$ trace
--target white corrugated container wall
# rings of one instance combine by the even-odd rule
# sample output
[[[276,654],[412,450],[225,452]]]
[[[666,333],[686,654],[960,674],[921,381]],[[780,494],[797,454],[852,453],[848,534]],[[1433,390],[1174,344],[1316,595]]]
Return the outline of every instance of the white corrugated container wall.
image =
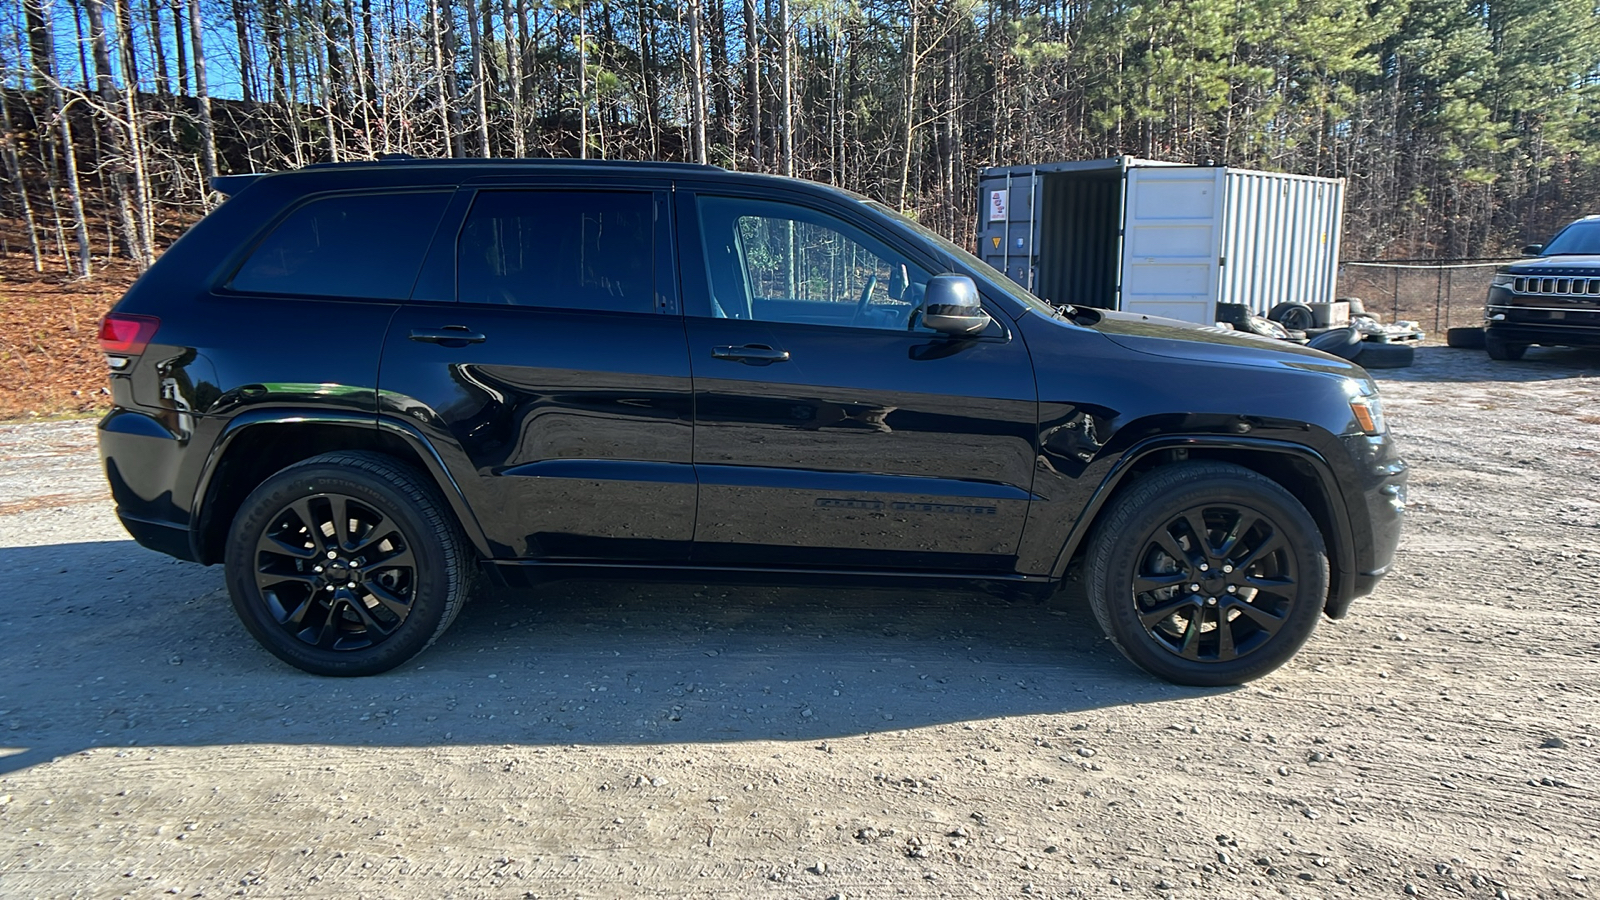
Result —
[[[1265,314],[1276,302],[1327,302],[1334,298],[1342,221],[1344,180],[1228,168],[1226,178],[1222,267],[1217,301],[1248,304],[1257,314]]]

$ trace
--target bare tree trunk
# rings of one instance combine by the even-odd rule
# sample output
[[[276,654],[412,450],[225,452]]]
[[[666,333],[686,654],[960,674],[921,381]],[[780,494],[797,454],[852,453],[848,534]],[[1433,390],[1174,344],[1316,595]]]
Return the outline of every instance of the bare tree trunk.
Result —
[[[23,0],[24,19],[28,42],[33,86],[35,90],[48,90],[55,77],[54,44],[44,0]]]
[[[43,269],[41,250],[36,224],[21,163],[12,139],[13,127],[5,90],[0,88],[0,127],[4,128],[0,135],[0,150],[8,177],[15,186],[34,264],[35,271],[42,273]]]
[[[236,33],[240,73],[241,98],[247,109],[254,106],[255,93],[254,84],[256,77],[249,33],[248,12],[245,5],[245,0],[232,0],[232,10]]]
[[[150,0],[148,7],[148,37],[152,52],[156,62],[157,71],[156,90],[158,95],[165,96],[171,93],[171,88],[167,61],[163,42],[160,12],[161,8],[160,0]]]
[[[760,44],[758,29],[759,16],[755,0],[744,0],[746,72],[747,78],[747,105],[749,109],[749,126],[751,138],[750,151],[757,172],[764,169],[764,150],[762,142],[762,127],[763,121],[761,95]]]
[[[790,18],[789,0],[779,0],[779,36],[781,43],[781,94],[782,112],[781,129],[783,174],[792,178],[795,174],[795,162],[793,128],[793,39]]]
[[[211,180],[218,175],[215,145],[215,134],[208,87],[199,0],[188,0],[189,7],[195,83],[199,108],[202,168],[205,181],[201,188],[202,199],[209,197],[211,190]]]
[[[130,165],[125,143],[116,118],[121,103],[113,80],[111,60],[104,27],[102,0],[83,0],[89,24],[91,51],[94,57],[96,89],[101,99],[102,132],[105,146],[112,159],[104,163],[109,172],[110,202],[116,217],[120,233],[121,249],[124,255],[142,264],[141,254],[142,244],[138,237],[134,214],[130,204],[130,188],[126,170]]]
[[[578,5],[579,39],[579,96],[580,122],[580,159],[588,159],[588,96],[586,0],[579,0]]]
[[[92,274],[91,255],[86,218],[76,163],[76,152],[60,82],[49,74],[35,69],[36,84],[41,79],[46,85],[51,113],[56,121],[60,141],[62,161],[77,247],[77,276],[87,278]],[[47,7],[40,5],[39,10],[42,25],[40,39],[45,58],[53,60],[54,54],[53,32]]]
[[[190,94],[185,28],[184,23],[183,0],[171,0],[171,10],[173,14],[173,35],[176,53],[176,64],[178,83],[178,91],[181,96],[186,96]]]
[[[455,71],[456,53],[458,45],[453,11],[449,0],[437,0],[440,4],[441,31],[440,38],[443,42],[442,70],[447,114],[450,153],[454,157],[461,157],[465,155],[462,143],[462,125],[459,106],[460,98]]]
[[[911,160],[914,148],[917,108],[918,69],[920,56],[919,39],[920,15],[914,3],[911,10],[911,20],[906,51],[906,81],[903,140],[897,191],[897,208],[901,213],[905,211],[908,198]]]
[[[526,132],[524,116],[524,96],[522,80],[521,49],[516,39],[515,18],[512,0],[501,0],[502,20],[505,33],[505,53],[508,69],[508,80],[511,92],[511,117],[512,151],[514,158],[526,157]],[[517,1],[519,8],[521,0]]]
[[[694,161],[704,165],[707,161],[706,134],[706,123],[707,109],[705,83],[705,68],[702,49],[702,17],[701,0],[689,0],[690,37],[692,66],[691,83],[692,152]]]
[[[470,48],[472,56],[472,72],[479,143],[479,153],[481,158],[490,158],[491,154],[486,95],[484,51],[478,4],[478,0],[465,0],[468,22]]]

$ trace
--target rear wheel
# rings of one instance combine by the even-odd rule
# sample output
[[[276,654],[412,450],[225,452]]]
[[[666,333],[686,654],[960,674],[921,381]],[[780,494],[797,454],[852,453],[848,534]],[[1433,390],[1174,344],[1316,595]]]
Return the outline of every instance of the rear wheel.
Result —
[[[460,610],[467,588],[468,556],[463,539],[433,487],[390,457],[365,452],[320,455],[280,471],[254,490],[234,518],[226,551],[227,581],[235,609],[244,625],[270,653],[303,670],[319,675],[362,676],[390,670],[421,652],[443,633]]]
[[[1291,658],[1308,639],[1327,600],[1328,561],[1321,533],[1305,508],[1280,485],[1251,470],[1227,463],[1188,462],[1168,466],[1150,473],[1115,500],[1097,527],[1088,550],[1087,587],[1092,610],[1108,637],[1128,659],[1153,674],[1179,684],[1213,686],[1243,683],[1272,671]]]
[[[1513,343],[1506,340],[1492,331],[1486,331],[1484,338],[1484,348],[1491,359],[1503,361],[1513,361],[1520,360],[1524,355],[1529,345],[1521,343]]]

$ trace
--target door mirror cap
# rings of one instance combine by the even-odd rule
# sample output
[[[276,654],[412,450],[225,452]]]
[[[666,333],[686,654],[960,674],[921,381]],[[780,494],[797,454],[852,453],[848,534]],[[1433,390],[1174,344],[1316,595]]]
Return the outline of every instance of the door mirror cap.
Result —
[[[922,323],[937,332],[952,335],[972,335],[982,331],[992,321],[981,305],[975,284],[967,275],[946,274],[932,277],[927,283],[922,310]]]
[[[1521,251],[1521,255],[1527,257],[1532,257],[1537,256],[1543,251],[1543,244],[1530,244],[1523,247]]]

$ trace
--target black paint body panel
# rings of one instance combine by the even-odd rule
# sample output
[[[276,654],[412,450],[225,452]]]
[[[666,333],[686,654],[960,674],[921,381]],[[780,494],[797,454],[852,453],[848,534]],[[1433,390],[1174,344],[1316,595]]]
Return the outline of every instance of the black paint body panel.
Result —
[[[252,456],[293,461],[298,434],[337,435],[336,445],[388,451],[430,474],[480,554],[516,581],[538,568],[822,578],[967,577],[1038,586],[1059,579],[1107,498],[1157,455],[1205,451],[1255,453],[1301,471],[1327,504],[1324,527],[1338,576],[1328,611],[1338,615],[1386,571],[1398,539],[1406,472],[1387,436],[1363,436],[1349,409],[1349,385],[1370,383],[1360,368],[1322,354],[1112,313],[1073,320],[1036,305],[915,229],[844,193],[799,181],[667,165],[424,162],[327,166],[258,178],[191,230],[125,296],[115,311],[161,318],[152,346],[112,379],[114,408],[101,424],[101,450],[120,515],[139,542],[184,558],[218,562],[210,534],[227,528]],[[695,222],[681,215],[685,198],[703,188],[799,202],[852,223],[931,271],[972,275],[994,325],[979,338],[711,317]],[[647,190],[656,196],[656,309],[651,313],[596,312],[455,302],[455,240],[474,191],[484,187]],[[419,270],[409,300],[246,296],[223,287],[254,245],[301,202],[333,191],[452,190],[426,257],[396,262]],[[753,343],[788,351],[789,360],[760,366],[712,356],[712,347]],[[457,326],[480,342],[414,340],[414,336]]]

